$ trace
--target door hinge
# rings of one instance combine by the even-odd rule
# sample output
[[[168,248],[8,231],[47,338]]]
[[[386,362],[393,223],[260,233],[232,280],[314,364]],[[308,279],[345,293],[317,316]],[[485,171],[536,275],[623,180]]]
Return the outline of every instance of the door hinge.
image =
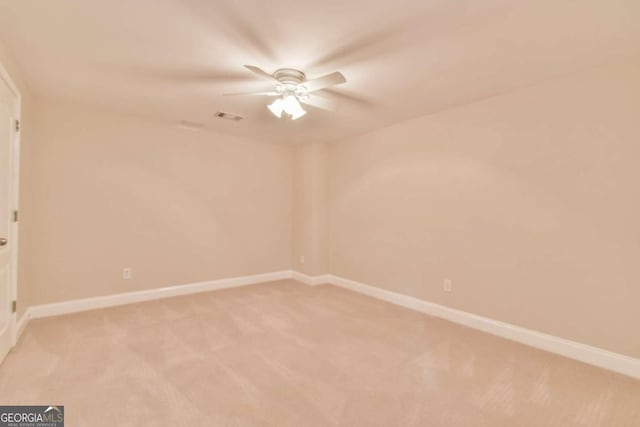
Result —
[[[17,309],[17,301],[15,300],[13,301],[12,302],[12,313],[16,313]]]
[[[13,220],[14,222],[18,222],[18,210],[14,210],[13,213]]]
[[[20,122],[21,121],[17,120],[15,122],[15,131],[18,132],[20,131]]]

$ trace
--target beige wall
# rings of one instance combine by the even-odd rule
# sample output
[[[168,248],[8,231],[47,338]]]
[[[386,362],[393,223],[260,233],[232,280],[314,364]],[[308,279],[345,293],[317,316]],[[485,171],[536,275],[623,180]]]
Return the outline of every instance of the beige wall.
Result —
[[[640,63],[634,63],[600,69],[548,82],[459,108],[427,116],[331,145],[329,156],[329,191],[330,269],[332,274],[640,358],[640,308]],[[453,293],[443,293],[442,282],[446,277],[453,281]]]
[[[427,116],[331,145],[311,144],[294,148],[251,141],[214,133],[189,131],[165,124],[37,99],[36,103],[0,48],[0,57],[23,90],[19,303],[20,314],[29,305],[293,268],[310,275],[330,273],[640,358],[640,341],[634,325],[640,324],[640,222],[639,160],[640,63],[613,66],[545,83],[463,107]],[[444,278],[453,279],[453,293],[442,292]],[[133,279],[121,280],[121,268],[132,267]]]
[[[327,166],[327,145],[318,143],[300,145],[295,148],[294,157],[293,191],[294,197],[292,266],[298,271],[310,275],[320,275],[328,272],[328,253],[327,240],[328,236],[327,223],[327,186],[328,182],[326,174]]]
[[[44,101],[37,104],[35,137],[37,144],[32,167],[34,204],[31,211],[33,236],[29,250],[32,302],[37,304],[223,278],[290,269],[291,250],[292,149],[287,146],[256,142],[219,134],[181,129],[172,125],[96,111],[83,107]],[[122,267],[132,267],[133,279],[122,280]]]

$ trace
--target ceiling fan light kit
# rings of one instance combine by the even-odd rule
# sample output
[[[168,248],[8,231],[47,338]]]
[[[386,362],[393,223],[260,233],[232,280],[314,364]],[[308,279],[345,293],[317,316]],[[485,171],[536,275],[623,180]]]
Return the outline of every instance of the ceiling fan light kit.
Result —
[[[302,107],[296,96],[292,95],[287,95],[283,97],[276,99],[273,103],[268,106],[268,108],[276,117],[281,118],[283,112],[291,116],[291,120],[295,120],[305,115],[306,111]]]
[[[335,72],[319,78],[311,80],[307,80],[305,74],[301,71],[290,68],[281,68],[270,74],[255,66],[245,65],[246,68],[259,76],[273,81],[275,86],[272,88],[255,92],[224,94],[227,95],[246,95],[277,96],[278,98],[267,107],[276,117],[281,118],[284,113],[295,120],[307,114],[301,104],[307,104],[324,109],[331,109],[329,103],[315,96],[313,92],[328,88],[335,85],[341,84],[346,82],[345,77],[339,72]]]

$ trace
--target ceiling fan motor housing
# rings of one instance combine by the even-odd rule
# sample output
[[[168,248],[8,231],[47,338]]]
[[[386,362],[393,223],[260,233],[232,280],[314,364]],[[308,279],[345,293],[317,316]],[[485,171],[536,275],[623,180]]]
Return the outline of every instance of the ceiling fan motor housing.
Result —
[[[285,68],[276,70],[273,74],[273,77],[285,88],[291,90],[295,90],[297,86],[303,83],[306,79],[305,74],[301,71],[295,69]]]

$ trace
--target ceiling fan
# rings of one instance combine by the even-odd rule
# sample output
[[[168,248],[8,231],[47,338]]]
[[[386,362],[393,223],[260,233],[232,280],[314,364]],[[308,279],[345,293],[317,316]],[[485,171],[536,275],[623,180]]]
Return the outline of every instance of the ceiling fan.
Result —
[[[272,86],[258,91],[239,93],[225,93],[224,96],[250,95],[265,96],[277,96],[276,100],[267,107],[276,117],[281,118],[285,112],[293,121],[307,114],[300,104],[305,104],[327,110],[333,110],[333,104],[325,98],[319,96],[314,92],[347,82],[346,78],[339,72],[334,72],[319,78],[308,80],[303,72],[292,68],[282,68],[277,70],[271,75],[257,66],[245,65],[247,69],[261,77],[272,81]]]

